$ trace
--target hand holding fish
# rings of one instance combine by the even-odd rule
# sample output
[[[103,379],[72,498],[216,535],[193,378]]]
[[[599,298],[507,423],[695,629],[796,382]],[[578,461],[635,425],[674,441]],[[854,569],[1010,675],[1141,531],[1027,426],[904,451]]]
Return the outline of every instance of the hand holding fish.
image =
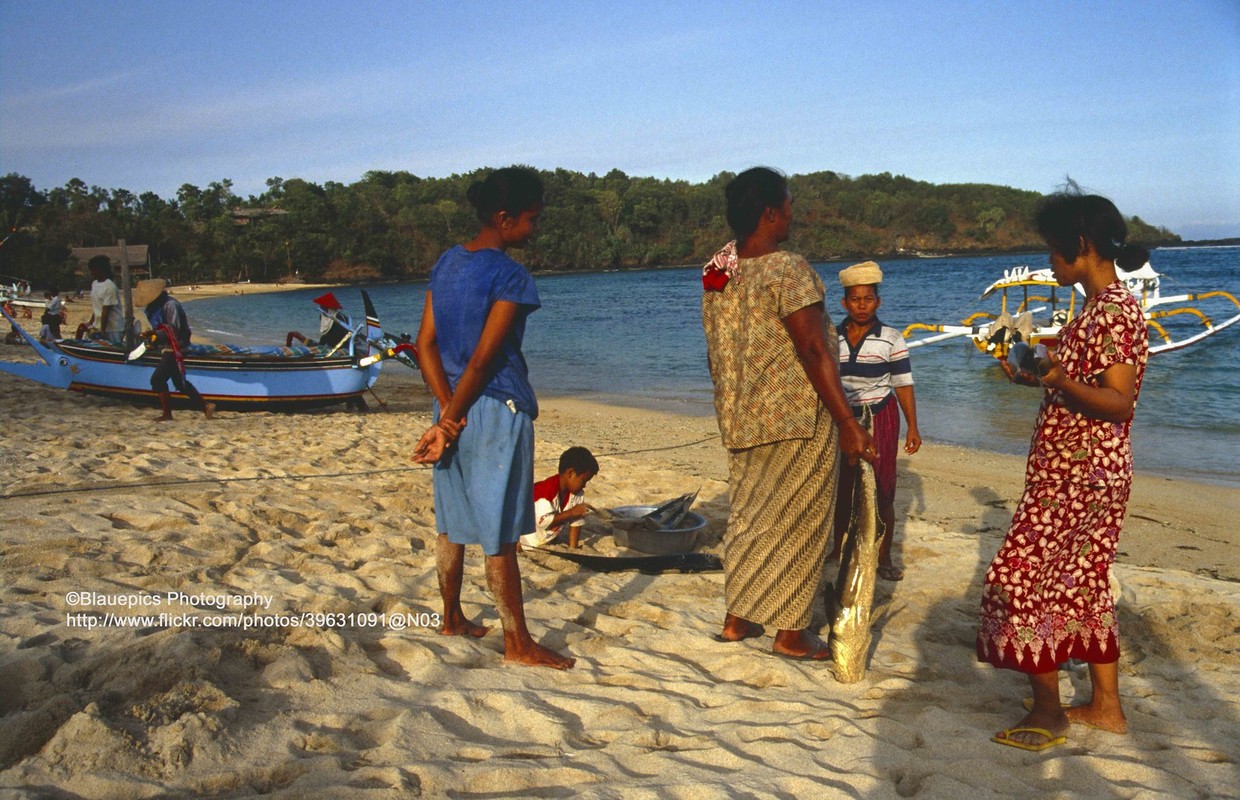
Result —
[[[875,442],[869,432],[864,429],[856,419],[851,417],[839,426],[840,450],[847,459],[849,464],[856,464],[859,459],[874,464],[878,459],[878,454]]]
[[[1038,377],[1032,373],[1014,368],[1008,360],[1002,359],[998,363],[1008,379],[1012,382],[1020,385],[1037,387],[1042,385]]]
[[[1012,346],[1007,358],[1000,360],[1000,366],[1011,381],[1020,385],[1035,386],[1047,386],[1046,378],[1052,370],[1058,366],[1058,361],[1046,347],[1040,344],[1032,347],[1022,341]]]
[[[1062,388],[1063,383],[1069,380],[1059,361],[1053,353],[1048,353],[1044,361],[1039,364],[1040,380],[1041,385],[1048,388],[1057,389]]]

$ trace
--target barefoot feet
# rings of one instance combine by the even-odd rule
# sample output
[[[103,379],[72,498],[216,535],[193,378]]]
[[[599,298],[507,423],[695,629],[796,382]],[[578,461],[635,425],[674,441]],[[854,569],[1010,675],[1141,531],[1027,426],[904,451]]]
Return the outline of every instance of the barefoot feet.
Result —
[[[446,619],[438,632],[444,636],[468,636],[474,638],[481,638],[489,632],[490,628],[470,621],[462,616],[454,619]]]
[[[516,647],[505,641],[504,663],[526,666],[539,666],[562,670],[571,669],[575,664],[575,659],[561,654],[532,641]]]
[[[725,618],[721,632],[716,638],[718,641],[735,642],[764,635],[765,631],[763,626],[728,613]]]
[[[1093,728],[1120,735],[1127,734],[1126,719],[1120,707],[1109,708],[1096,707],[1093,703],[1072,707],[1066,710],[1066,715],[1072,724],[1080,724]]]
[[[880,579],[893,582],[902,580],[904,577],[904,572],[893,564],[887,565],[880,565],[877,570],[877,574]]]
[[[827,643],[807,630],[780,631],[776,636],[772,651],[777,655],[792,659],[822,661],[831,659],[831,653]]]

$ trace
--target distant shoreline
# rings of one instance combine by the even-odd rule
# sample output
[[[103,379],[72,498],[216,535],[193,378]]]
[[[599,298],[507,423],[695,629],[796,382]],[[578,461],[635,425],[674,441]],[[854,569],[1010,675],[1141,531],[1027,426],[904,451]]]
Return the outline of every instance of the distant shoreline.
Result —
[[[381,278],[332,282],[296,283],[241,283],[235,282],[184,284],[169,286],[170,293],[183,302],[204,298],[289,291],[301,289],[320,289],[327,290],[346,287],[426,282],[428,275]],[[1043,249],[1006,250],[955,252],[925,252],[872,256],[845,255],[822,258],[807,258],[813,264],[839,264],[862,258],[874,258],[881,261],[931,261],[948,258],[1018,257],[1045,254]],[[530,273],[536,277],[622,272],[635,272],[692,268],[702,266],[696,262],[666,264],[580,267],[563,269],[531,269]],[[1172,245],[1160,245],[1153,249],[1172,249],[1226,247],[1240,247],[1240,237],[1226,239],[1188,241]]]
[[[180,302],[189,302],[197,299],[290,291],[302,289],[326,289],[339,288],[342,284],[314,283],[230,283],[178,285],[170,286],[168,290]]]

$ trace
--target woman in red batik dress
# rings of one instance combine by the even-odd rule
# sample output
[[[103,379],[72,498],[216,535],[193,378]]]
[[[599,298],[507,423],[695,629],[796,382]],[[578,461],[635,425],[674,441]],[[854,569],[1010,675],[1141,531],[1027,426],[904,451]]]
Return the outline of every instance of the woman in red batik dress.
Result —
[[[1037,229],[1050,247],[1050,263],[1059,286],[1082,286],[1086,297],[1079,315],[1060,330],[1057,345],[1036,376],[1002,364],[1013,381],[1044,386],[1045,392],[1027,462],[1025,490],[1004,542],[989,567],[983,592],[977,650],[979,660],[1027,674],[1033,690],[1033,708],[1014,726],[998,733],[993,741],[1036,752],[1064,742],[1071,721],[1119,733],[1127,732],[1118,692],[1118,629],[1110,575],[1131,486],[1130,426],[1148,354],[1148,335],[1140,305],[1117,277],[1116,264],[1139,268],[1143,248],[1125,244],[1127,228],[1116,207],[1103,197],[1061,193],[1047,198],[1036,217]],[[1089,703],[1065,710],[1060,706],[1058,665],[1072,658],[1089,663],[1093,694]]]

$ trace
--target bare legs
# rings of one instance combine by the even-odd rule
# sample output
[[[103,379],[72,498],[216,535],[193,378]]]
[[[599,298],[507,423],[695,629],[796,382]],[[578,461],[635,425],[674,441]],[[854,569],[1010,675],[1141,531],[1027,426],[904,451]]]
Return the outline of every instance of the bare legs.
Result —
[[[899,580],[903,578],[903,572],[894,565],[891,552],[892,548],[895,519],[894,501],[879,504],[879,518],[884,527],[883,535],[880,542],[879,557],[879,571],[884,573],[879,576],[887,580]]]
[[[160,361],[151,377],[151,387],[157,393],[162,414],[155,420],[159,422],[171,421],[173,417],[172,412],[171,395],[167,388],[169,379],[177,391],[184,393],[190,400],[192,404],[202,409],[206,419],[211,420],[216,408],[215,404],[207,401],[187,379],[177,363],[174,353],[170,351],[165,351],[161,354]]]
[[[1127,732],[1126,719],[1121,706],[1118,689],[1118,661],[1104,664],[1089,664],[1090,676],[1092,688],[1092,697],[1089,703],[1068,709],[1066,715],[1071,722],[1083,724],[1116,734],[1123,734]]]
[[[489,631],[488,627],[476,624],[466,619],[460,604],[460,597],[463,575],[464,546],[449,542],[446,534],[441,533],[437,538],[437,546],[436,559],[439,587],[444,606],[443,623],[439,632],[445,636],[466,635],[479,639]]]
[[[1126,719],[1122,710],[1118,689],[1118,662],[1097,664],[1089,663],[1092,697],[1089,703],[1065,709],[1061,704],[1059,689],[1059,675],[1057,671],[1028,675],[1034,696],[1031,711],[1014,727],[1027,727],[1042,728],[1058,735],[1066,732],[1069,723],[1082,724],[1119,735],[1127,733]],[[1034,734],[1012,733],[1011,739],[1036,745],[1041,738]]]
[[[171,411],[171,397],[169,392],[165,391],[158,392],[158,397],[161,409],[161,416],[155,418],[157,422],[171,421],[173,418]]]
[[[1033,673],[1028,675],[1033,695],[1033,705],[1029,713],[1012,728],[1035,728],[1047,731],[1055,738],[1067,732],[1070,722],[1061,705],[1059,690],[1059,676],[1057,671],[1043,673]],[[1014,731],[1008,735],[1001,731],[996,737],[1028,745],[1039,745],[1046,741],[1045,737],[1032,731]]]
[[[575,660],[537,644],[530,635],[525,619],[520,575],[515,544],[502,545],[499,554],[486,557],[486,574],[489,587],[495,599],[504,632],[504,660],[511,663],[567,669],[575,665]],[[444,604],[444,618],[440,633],[444,635],[467,635],[477,638],[487,634],[488,628],[466,620],[460,604],[463,570],[464,546],[451,543],[446,534],[439,534],[437,546],[437,564],[440,589]]]
[[[162,414],[154,421],[161,422],[171,421],[173,418],[171,407],[171,393],[162,390],[158,395],[160,405]],[[204,400],[199,395],[198,398],[201,402],[203,412],[206,419],[211,420],[216,409],[215,404]]]

